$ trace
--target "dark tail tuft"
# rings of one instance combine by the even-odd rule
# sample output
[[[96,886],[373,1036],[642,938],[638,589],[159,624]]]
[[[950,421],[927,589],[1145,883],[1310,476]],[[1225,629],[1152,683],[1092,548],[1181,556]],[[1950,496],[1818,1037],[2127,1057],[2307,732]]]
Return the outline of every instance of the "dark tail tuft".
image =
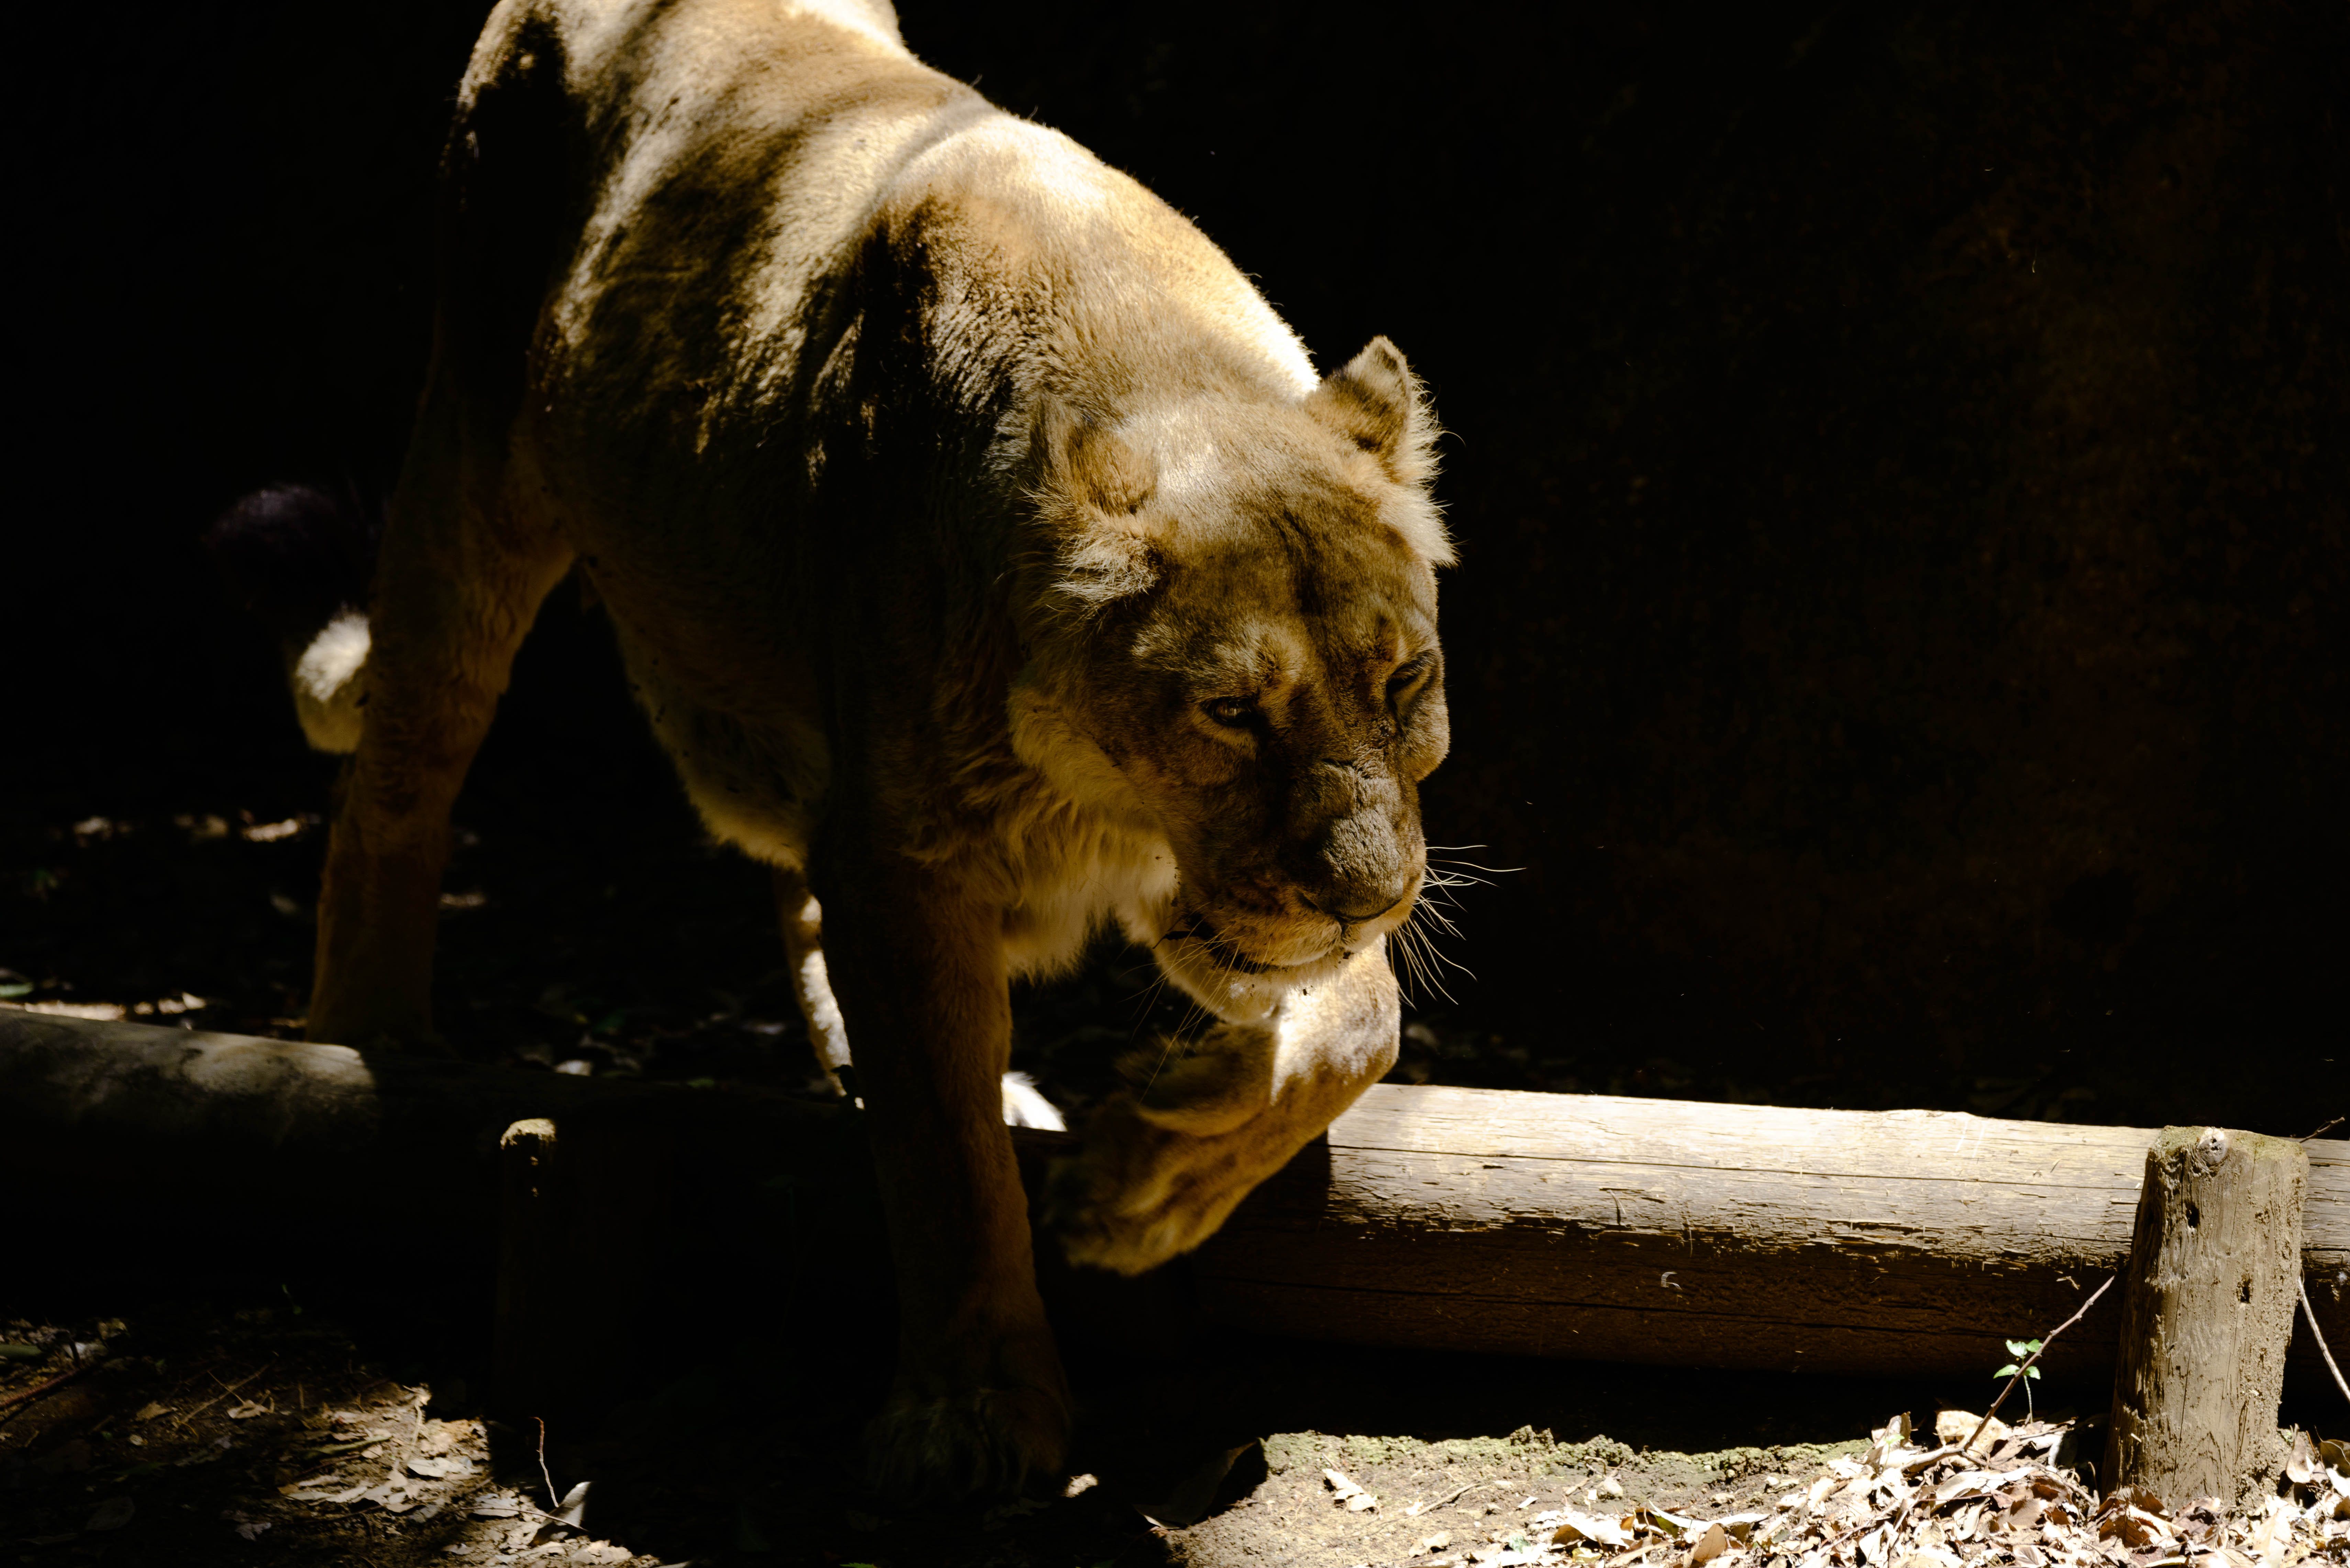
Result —
[[[203,541],[235,598],[286,646],[301,646],[342,610],[365,607],[379,533],[378,523],[354,492],[338,495],[305,485],[277,483],[255,492],[235,502],[207,529]]]

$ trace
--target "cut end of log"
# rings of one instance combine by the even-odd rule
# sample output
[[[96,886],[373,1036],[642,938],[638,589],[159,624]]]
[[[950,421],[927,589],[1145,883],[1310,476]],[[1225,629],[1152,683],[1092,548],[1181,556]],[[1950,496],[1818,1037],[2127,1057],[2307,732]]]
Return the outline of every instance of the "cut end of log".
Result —
[[[556,1137],[556,1125],[551,1119],[544,1117],[531,1117],[515,1121],[505,1130],[499,1140],[501,1149],[511,1149],[527,1142],[553,1144]]]

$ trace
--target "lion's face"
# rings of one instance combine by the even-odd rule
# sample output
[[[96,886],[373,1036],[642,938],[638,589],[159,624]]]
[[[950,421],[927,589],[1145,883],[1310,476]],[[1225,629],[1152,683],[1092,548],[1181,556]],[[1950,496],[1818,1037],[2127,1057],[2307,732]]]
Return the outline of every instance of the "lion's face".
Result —
[[[1160,961],[1202,999],[1226,1004],[1303,986],[1404,923],[1421,886],[1426,858],[1416,790],[1449,746],[1433,568],[1450,554],[1421,487],[1430,431],[1402,359],[1380,339],[1298,410],[1225,409],[1207,400],[1116,432],[1066,428],[1050,433],[1065,487],[1087,498],[1078,547],[1060,550],[1058,587],[1079,607],[1082,655],[1064,674],[1061,712],[1107,761],[1171,846],[1179,877],[1158,938]]]
[[[1417,785],[1445,755],[1448,741],[1432,572],[1385,530],[1295,529],[1283,549],[1278,522],[1264,520],[1274,542],[1228,542],[1175,567],[1163,597],[1128,638],[1099,740],[1168,834],[1180,875],[1167,941],[1184,949],[1185,966],[1252,974],[1318,965],[1367,947],[1408,919],[1425,868]]]

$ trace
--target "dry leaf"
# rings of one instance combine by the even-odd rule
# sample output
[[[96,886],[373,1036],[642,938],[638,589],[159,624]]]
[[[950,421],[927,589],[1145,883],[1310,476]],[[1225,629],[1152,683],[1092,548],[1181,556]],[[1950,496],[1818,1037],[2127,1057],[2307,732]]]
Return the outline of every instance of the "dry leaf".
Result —
[[[2284,1468],[2287,1478],[2295,1484],[2309,1485],[2317,1479],[2323,1469],[2320,1459],[2307,1433],[2296,1430],[2293,1436],[2293,1442]]]
[[[1617,1521],[1568,1510],[1563,1511],[1561,1521],[1552,1533],[1551,1540],[1554,1544],[1572,1544],[1580,1541],[1614,1548],[1628,1546],[1635,1536]]]
[[[1964,1444],[1983,1420],[1980,1415],[1960,1410],[1946,1409],[1937,1415],[1935,1426],[1935,1435],[1941,1443],[1953,1446]],[[1985,1454],[2012,1435],[2013,1429],[1994,1417],[1982,1430],[1982,1436],[1967,1452],[1975,1455]]]
[[[2134,1550],[2157,1543],[2168,1534],[2159,1520],[2137,1508],[2124,1508],[2109,1513],[2098,1523],[2098,1533],[2101,1538],[2116,1539],[2128,1548]]]
[[[1693,1567],[1708,1563],[1729,1548],[1729,1536],[1719,1522],[1709,1524],[1690,1551],[1690,1561]]]

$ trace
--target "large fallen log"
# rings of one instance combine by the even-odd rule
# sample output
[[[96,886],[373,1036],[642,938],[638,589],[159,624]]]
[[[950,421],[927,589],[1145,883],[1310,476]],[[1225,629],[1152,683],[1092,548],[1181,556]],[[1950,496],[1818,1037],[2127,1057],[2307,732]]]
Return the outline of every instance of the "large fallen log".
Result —
[[[2008,1337],[2031,1337],[2063,1319],[2126,1255],[2151,1130],[2008,1122],[1932,1112],[1862,1113],[1381,1085],[1242,1208],[1188,1266],[1209,1315],[1234,1326],[1319,1339],[1663,1364],[1986,1377]],[[0,1163],[22,1175],[152,1206],[245,1204],[283,1217],[348,1207],[348,1191],[324,1171],[385,1171],[406,1200],[472,1205],[487,1231],[498,1211],[498,1138],[530,1116],[666,1146],[675,1165],[666,1187],[679,1213],[708,1210],[726,1195],[789,1188],[789,1232],[738,1229],[737,1253],[772,1249],[775,1266],[877,1226],[858,1118],[840,1108],[778,1096],[562,1075],[0,1010]],[[2337,1351],[2350,1345],[2350,1143],[2312,1140],[2303,1263],[2308,1292]],[[2049,1365],[2106,1371],[2114,1363],[2116,1311],[2103,1303],[2053,1348]],[[1030,1168],[1067,1141],[1055,1135],[1021,1133]],[[2321,1376],[2304,1326],[2294,1338],[2294,1375]]]
[[[2038,1337],[2126,1260],[2152,1129],[2014,1122],[1923,1110],[1866,1113],[1378,1085],[1332,1130],[1326,1149],[1310,1149],[1240,1209],[1196,1262],[1203,1303],[1217,1319],[1261,1330],[1367,1343],[1658,1364],[1984,1377],[2005,1358],[2004,1339]],[[2311,1140],[2303,1264],[2312,1301],[2336,1352],[2350,1339],[2350,1142]],[[2050,1350],[2048,1367],[2104,1370],[2114,1363],[2121,1293],[2114,1292]],[[2296,1376],[2324,1376],[2304,1324],[2293,1342]]]

